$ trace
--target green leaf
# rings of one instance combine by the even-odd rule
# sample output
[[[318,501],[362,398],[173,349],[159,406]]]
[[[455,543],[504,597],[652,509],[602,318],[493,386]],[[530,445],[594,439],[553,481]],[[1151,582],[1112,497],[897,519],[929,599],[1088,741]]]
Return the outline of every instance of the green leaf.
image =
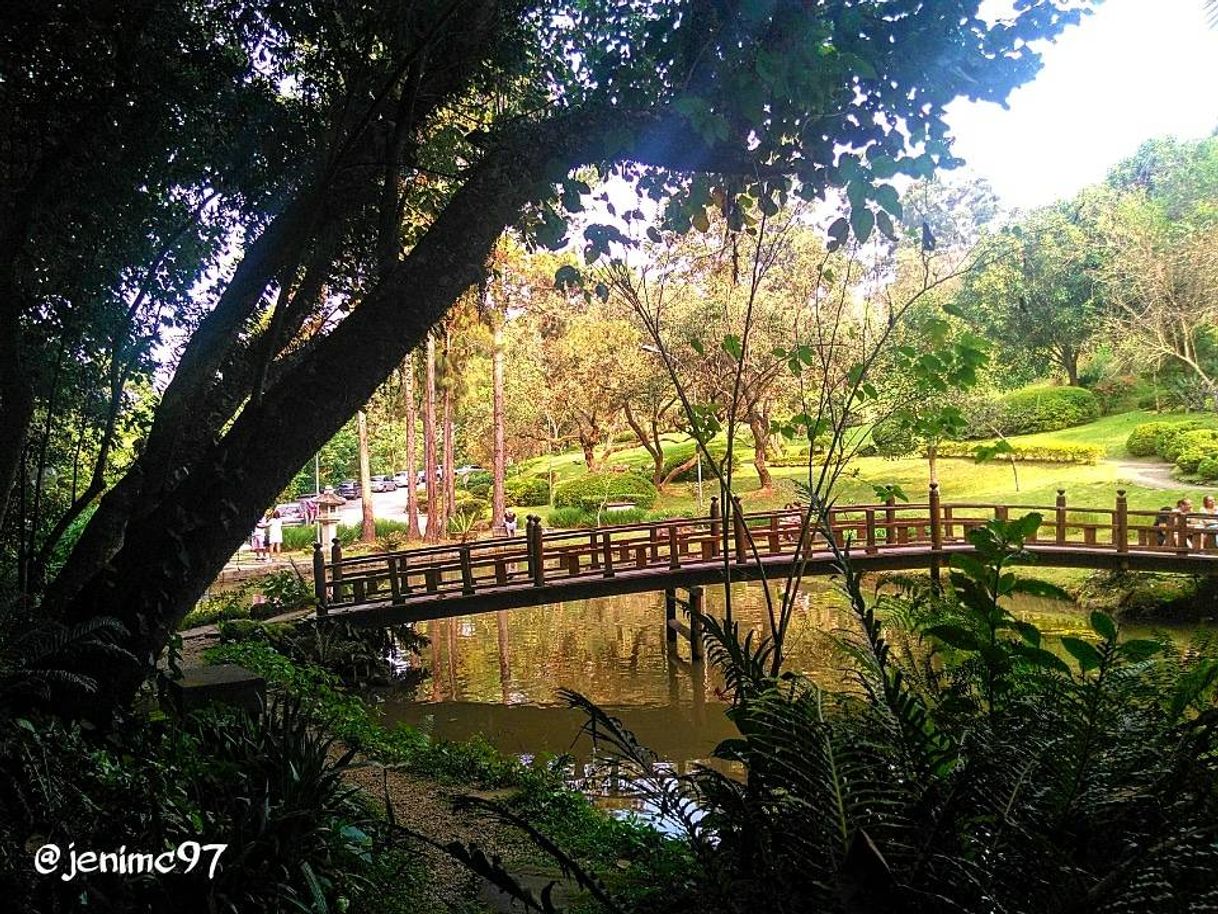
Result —
[[[960,625],[944,623],[927,628],[924,633],[958,650],[975,651],[981,649],[981,643],[976,633]]]
[[[734,334],[729,334],[724,336],[721,344],[721,348],[734,359],[740,361],[742,354],[742,345],[741,338]]]
[[[1120,644],[1117,649],[1124,658],[1132,662],[1140,662],[1158,654],[1164,649],[1161,642],[1151,639],[1131,639]]]
[[[662,239],[661,233],[659,231],[655,226],[649,226],[646,230],[646,234],[649,240],[655,243],[660,243]]]
[[[1117,636],[1117,631],[1116,626],[1111,616],[1099,611],[1093,611],[1090,615],[1090,622],[1092,629],[1106,641],[1115,641]]]
[[[561,291],[570,288],[580,288],[582,285],[582,276],[579,270],[575,267],[568,264],[558,268],[555,274],[554,282],[555,288]]]
[[[1039,628],[1035,625],[1026,621],[1014,620],[1011,625],[1025,641],[1034,646],[1039,647],[1041,643],[1041,633]]]
[[[902,217],[903,211],[900,201],[899,194],[894,186],[886,184],[877,186],[874,190],[873,197],[879,205],[893,217],[898,219]]]
[[[701,340],[696,337],[690,340],[690,345],[698,355],[703,356],[705,355],[705,349]]]
[[[1076,660],[1084,673],[1099,667],[1101,660],[1100,654],[1093,645],[1079,638],[1070,636],[1063,636],[1061,640],[1062,645]]]
[[[833,252],[841,248],[846,241],[849,233],[850,225],[849,221],[843,217],[839,217],[829,227],[828,232],[830,239],[826,247],[829,252]]]
[[[1026,644],[1018,644],[1013,646],[1014,653],[1037,666],[1059,672],[1065,675],[1070,675],[1070,668],[1060,657],[1045,649],[1037,646]]]
[[[1016,583],[1011,592],[1051,599],[1066,601],[1072,601],[1070,594],[1058,586],[1044,581],[1033,579],[1020,579]]]
[[[850,220],[851,227],[860,244],[866,243],[874,227],[875,217],[871,210],[865,207],[852,209]]]

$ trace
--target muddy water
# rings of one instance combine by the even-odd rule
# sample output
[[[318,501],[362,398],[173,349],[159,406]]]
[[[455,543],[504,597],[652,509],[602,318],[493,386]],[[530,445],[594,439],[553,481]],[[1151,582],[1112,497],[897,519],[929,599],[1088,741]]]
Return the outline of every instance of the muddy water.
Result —
[[[480,733],[503,751],[522,756],[570,752],[578,760],[589,754],[588,740],[578,738],[583,716],[567,709],[557,693],[560,687],[579,691],[625,722],[645,745],[679,766],[707,758],[716,743],[732,734],[719,677],[711,665],[690,664],[688,644],[680,643],[676,659],[665,649],[663,594],[643,594],[577,602],[430,622],[421,628],[432,641],[423,658],[432,676],[412,698],[390,694],[383,705],[388,720],[407,722],[446,738],[465,739]],[[826,582],[806,582],[788,639],[788,665],[826,686],[842,685],[845,673],[833,639],[852,625],[840,594]],[[1047,600],[1026,600],[1015,611],[1053,636],[1087,631],[1084,615],[1071,605]],[[733,618],[759,635],[767,629],[764,596],[759,584],[738,584],[732,591]],[[721,589],[707,588],[708,610],[721,616],[725,603]],[[1187,637],[1190,630],[1179,630],[1176,637]]]

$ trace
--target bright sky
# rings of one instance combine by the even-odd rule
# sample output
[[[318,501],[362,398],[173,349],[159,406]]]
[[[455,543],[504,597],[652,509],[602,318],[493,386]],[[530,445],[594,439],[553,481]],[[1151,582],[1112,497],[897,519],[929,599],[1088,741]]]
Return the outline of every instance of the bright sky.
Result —
[[[1078,26],[1070,29],[1043,53],[1043,68],[1035,80],[1012,93],[1007,111],[994,104],[957,102],[949,108],[949,121],[956,135],[955,154],[967,160],[967,170],[989,179],[1007,207],[1029,208],[1072,195],[1082,187],[1102,179],[1113,164],[1133,153],[1143,140],[1168,134],[1193,139],[1209,135],[1218,125],[1218,30],[1207,24],[1203,0],[1106,0]]]

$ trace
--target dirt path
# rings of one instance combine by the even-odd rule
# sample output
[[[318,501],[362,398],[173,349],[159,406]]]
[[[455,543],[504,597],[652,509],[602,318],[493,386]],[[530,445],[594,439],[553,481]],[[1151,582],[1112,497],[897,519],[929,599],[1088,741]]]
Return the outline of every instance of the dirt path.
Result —
[[[1178,489],[1183,484],[1172,476],[1172,465],[1158,461],[1141,461],[1119,460],[1110,462],[1115,464],[1118,477],[1147,488],[1156,489]]]

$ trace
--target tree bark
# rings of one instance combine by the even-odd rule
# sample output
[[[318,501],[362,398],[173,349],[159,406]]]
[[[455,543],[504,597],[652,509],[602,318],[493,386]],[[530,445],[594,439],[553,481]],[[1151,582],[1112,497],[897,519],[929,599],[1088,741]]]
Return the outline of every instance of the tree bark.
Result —
[[[445,526],[441,532],[442,537],[447,531],[447,520],[455,515],[455,477],[454,416],[453,418],[455,381],[451,353],[451,329],[445,328],[444,353],[443,418],[442,422],[444,455],[443,466],[444,510]]]
[[[658,431],[657,422],[653,416],[651,423],[651,435],[649,435],[642,425],[634,415],[632,407],[627,401],[623,406],[624,415],[629,426],[642,446],[652,458],[653,464],[653,473],[652,482],[658,487],[664,483],[664,455]]]
[[[503,317],[496,309],[490,314],[493,322],[492,380],[493,394],[492,414],[493,432],[492,480],[492,526],[495,531],[502,531],[506,509],[505,479],[506,469],[505,412],[505,379]]]
[[[61,609],[67,623],[111,617],[127,630],[118,641],[133,657],[132,663],[80,657],[78,672],[94,676],[100,687],[80,713],[102,720],[133,697],[178,623],[218,574],[260,514],[296,472],[358,410],[461,295],[482,278],[485,261],[503,229],[536,193],[537,181],[561,162],[563,169],[622,153],[608,151],[606,134],[620,132],[624,121],[642,135],[661,124],[662,111],[634,121],[618,112],[583,111],[562,114],[539,124],[522,124],[505,134],[467,174],[462,184],[403,260],[369,290],[357,307],[278,375],[259,401],[247,405],[218,440],[201,448],[181,482],[158,498],[154,509],[132,517],[122,532],[123,544]]]
[[[439,542],[439,523],[437,519],[442,510],[437,495],[436,402],[435,342],[433,334],[428,334],[425,356],[424,437],[425,490],[427,501],[425,540],[430,543]]]
[[[769,471],[767,463],[769,435],[769,424],[765,415],[754,406],[748,411],[748,421],[754,441],[755,454],[754,459],[754,465],[759,478],[760,489],[767,492],[772,491],[773,485],[772,477]]]
[[[417,408],[415,394],[415,357],[413,351],[406,356],[403,368],[404,372],[405,415],[406,433],[406,460],[409,477],[407,493],[408,537],[414,539],[421,538],[417,494]]]
[[[359,448],[359,477],[361,497],[361,513],[362,517],[361,538],[364,543],[374,544],[376,540],[375,520],[371,482],[369,443],[366,413],[362,408],[357,414],[357,424]]]

